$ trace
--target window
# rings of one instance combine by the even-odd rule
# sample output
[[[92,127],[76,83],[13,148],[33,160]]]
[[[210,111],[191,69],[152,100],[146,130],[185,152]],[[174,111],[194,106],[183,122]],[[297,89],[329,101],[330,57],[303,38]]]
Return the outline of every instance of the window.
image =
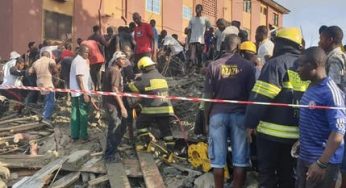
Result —
[[[162,0],[146,0],[146,10],[150,12],[157,13],[155,14],[160,14],[161,10],[160,12],[160,1]]]
[[[72,33],[72,16],[70,16],[62,14],[49,11],[45,11],[44,14],[44,39],[60,40],[65,36]]]
[[[267,15],[267,8],[262,6],[261,5],[260,11],[263,15]]]
[[[183,6],[183,18],[186,19],[190,20],[192,16],[192,8],[187,6]]]
[[[243,3],[243,11],[248,12],[250,13],[251,11],[251,0],[244,0]]]
[[[279,25],[279,15],[276,13],[274,13],[274,25],[277,26]]]

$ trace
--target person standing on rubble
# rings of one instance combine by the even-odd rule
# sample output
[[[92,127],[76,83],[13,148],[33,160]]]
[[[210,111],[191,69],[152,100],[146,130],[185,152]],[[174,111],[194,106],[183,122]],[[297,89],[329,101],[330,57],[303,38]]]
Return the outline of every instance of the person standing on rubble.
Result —
[[[91,97],[87,92],[92,90],[93,85],[90,74],[90,67],[88,58],[89,52],[89,48],[82,44],[79,49],[78,54],[73,60],[71,65],[70,74],[70,90],[80,90],[85,93],[75,92],[71,92],[72,98],[71,123],[71,138],[75,143],[79,138],[86,142],[88,139],[88,132],[87,130],[89,118],[88,119],[90,106]]]
[[[41,54],[41,58],[34,62],[32,66],[29,70],[29,74],[32,75],[32,74],[36,74],[37,78],[36,83],[37,83],[37,87],[48,88],[54,88],[53,79],[53,75],[56,76],[58,72],[55,60],[51,58],[50,54],[51,53],[47,51],[43,51]],[[44,95],[44,101],[43,120],[50,124],[52,114],[53,114],[55,106],[55,92],[53,91],[41,91],[41,95]]]
[[[250,166],[249,146],[246,129],[244,124],[245,106],[238,104],[228,104],[214,103],[216,104],[205,103],[205,117],[210,118],[209,123],[208,155],[213,169],[216,188],[222,188],[224,185],[224,168],[226,164],[226,158],[228,150],[227,140],[229,136],[231,140],[233,170],[233,188],[239,188],[243,187],[246,179],[246,167]],[[224,40],[225,54],[219,59],[213,62],[208,66],[205,84],[205,98],[247,101],[252,88],[255,82],[255,69],[252,63],[244,59],[237,53],[240,42],[240,38],[235,34],[226,35]]]
[[[134,39],[136,44],[135,51],[135,73],[136,73],[140,70],[137,70],[137,64],[139,60],[143,57],[151,57],[153,54],[153,58],[156,59],[156,51],[155,46],[152,45],[156,42],[155,41],[153,30],[151,25],[147,23],[142,22],[142,18],[136,11],[133,15],[133,20],[137,25],[134,29]]]
[[[174,110],[170,100],[166,99],[153,99],[144,98],[135,102],[141,107],[141,111],[138,117],[136,124],[138,135],[137,145],[137,149],[141,149],[146,147],[150,143],[151,139],[149,135],[149,128],[153,123],[157,124],[161,132],[161,137],[164,141],[168,151],[173,151],[175,144],[170,127],[171,120],[174,114]],[[142,75],[136,80],[128,84],[128,88],[129,88],[131,92],[153,95],[164,96],[169,96],[169,91],[168,84],[164,77],[159,73],[155,66],[157,64],[148,57],[144,57],[139,60],[138,65],[138,69],[142,71]]]
[[[256,69],[256,78],[257,80],[259,76],[261,71],[262,65],[260,63],[256,54],[257,52],[256,46],[253,42],[249,41],[245,41],[240,44],[240,55],[245,59],[251,62],[255,65]]]
[[[249,135],[253,133],[255,128],[257,128],[256,142],[257,146],[257,156],[259,172],[259,187],[272,188],[278,187],[283,188],[290,188],[294,187],[294,160],[291,155],[291,149],[293,145],[299,137],[298,118],[298,109],[275,106],[253,105],[248,105],[246,115],[245,124],[248,129]],[[256,83],[252,90],[250,101],[259,102],[272,102],[292,104],[297,104],[308,86],[308,82],[301,81],[297,71],[297,59],[301,53],[302,39],[300,28],[283,28],[277,33],[273,56],[270,60],[266,62]]]
[[[343,157],[344,146],[343,139],[345,132],[346,115],[344,109],[316,109],[312,108],[301,108],[299,121],[300,143],[300,147],[297,168],[297,188],[328,188],[335,187],[339,172],[339,167],[342,161]],[[334,81],[326,75],[326,66],[327,56],[323,49],[315,46],[304,51],[303,55],[299,59],[299,65],[298,72],[302,80],[310,80],[311,84],[301,99],[301,105],[315,105],[322,106],[345,107],[344,94],[338,87]]]
[[[204,37],[206,30],[210,28],[211,24],[210,23],[206,17],[202,16],[203,7],[201,4],[197,4],[195,8],[196,14],[196,16],[192,17],[190,21],[189,22],[188,28],[189,42],[190,47],[189,47],[191,55],[190,58],[191,62],[192,60],[193,65],[197,65],[198,67],[202,67],[203,56],[203,52],[205,41]]]
[[[120,156],[118,152],[117,153],[117,148],[120,143],[123,136],[126,131],[126,121],[123,120],[127,118],[128,114],[122,99],[122,97],[117,95],[118,96],[103,96],[103,101],[106,111],[108,119],[108,126],[107,139],[106,150],[104,154],[104,158],[106,162],[120,162]],[[121,73],[122,69],[126,64],[126,55],[120,51],[116,51],[113,56],[114,61],[110,61],[110,65],[105,72],[105,76],[103,86],[103,91],[110,92],[117,92],[115,93],[123,92],[123,78]]]

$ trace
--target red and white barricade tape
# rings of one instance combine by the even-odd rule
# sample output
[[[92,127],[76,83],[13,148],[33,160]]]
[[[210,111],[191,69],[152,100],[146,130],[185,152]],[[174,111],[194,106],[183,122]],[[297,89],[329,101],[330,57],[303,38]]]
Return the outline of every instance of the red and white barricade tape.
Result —
[[[114,96],[121,96],[137,98],[161,99],[178,100],[194,102],[200,102],[223,103],[235,104],[252,105],[258,105],[271,106],[284,107],[299,108],[322,109],[339,109],[346,110],[346,107],[327,106],[307,105],[293,104],[279,103],[263,102],[245,101],[231,100],[215,99],[211,99],[192,97],[169,96],[165,96],[151,95],[135,93],[118,93],[114,92],[96,91],[85,91],[69,89],[51,88],[47,88],[27,86],[13,86],[1,85],[0,89],[18,89],[22,90],[41,91],[52,92],[75,93],[84,93],[93,95]]]

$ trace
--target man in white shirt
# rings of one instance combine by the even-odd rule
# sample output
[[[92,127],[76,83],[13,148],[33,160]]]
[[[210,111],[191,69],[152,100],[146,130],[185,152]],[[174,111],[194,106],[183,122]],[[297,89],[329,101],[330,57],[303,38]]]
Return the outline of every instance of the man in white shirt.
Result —
[[[2,68],[3,74],[3,81],[2,85],[9,85],[11,81],[9,80],[10,76],[10,68],[14,66],[15,66],[16,62],[16,59],[20,57],[20,54],[14,51],[13,50],[10,54],[10,60],[7,62],[6,63]]]
[[[272,57],[274,48],[274,44],[268,37],[268,29],[266,26],[262,25],[263,26],[259,26],[256,30],[256,34],[255,39],[256,37],[256,43],[259,45],[258,50],[258,55],[257,55],[260,60],[260,62],[263,66],[268,59]]]
[[[238,35],[239,31],[237,27],[230,25],[232,26],[226,26],[226,21],[223,19],[221,18],[217,20],[216,24],[218,28],[215,32],[216,42],[216,49],[217,53],[216,56],[222,55],[221,54],[222,48],[222,44],[224,40],[226,35],[231,34],[233,34]]]
[[[172,55],[178,57],[181,61],[185,62],[185,57],[184,52],[183,54],[184,49],[176,39],[171,36],[167,35],[163,40],[163,46],[168,47]]]
[[[88,139],[88,134],[87,130],[88,124],[88,117],[91,99],[87,92],[92,89],[92,83],[90,75],[90,67],[88,58],[89,48],[81,44],[78,54],[74,59],[71,64],[70,77],[70,90],[80,90],[86,93],[76,92],[71,92],[72,98],[71,125],[71,136],[74,142],[80,139],[87,141]]]
[[[203,66],[202,65],[202,61],[204,42],[205,44],[204,38],[205,30],[212,26],[210,24],[206,17],[202,16],[203,7],[201,4],[197,4],[195,9],[196,13],[196,16],[192,17],[190,21],[189,22],[189,26],[188,26],[190,37],[189,42],[191,51],[191,55],[190,60],[199,67]]]

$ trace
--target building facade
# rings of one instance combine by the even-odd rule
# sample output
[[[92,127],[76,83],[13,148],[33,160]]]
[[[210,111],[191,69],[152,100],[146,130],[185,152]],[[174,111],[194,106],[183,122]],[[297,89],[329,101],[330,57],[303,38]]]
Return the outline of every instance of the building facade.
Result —
[[[180,39],[184,39],[184,28],[186,28],[190,19],[194,14],[194,8],[196,4],[200,4],[204,5],[204,15],[208,17],[213,26],[218,18],[223,18],[229,21],[234,20],[240,21],[243,29],[247,30],[251,40],[254,40],[255,32],[258,25],[265,25],[282,26],[283,15],[290,11],[272,0],[24,0],[2,0],[0,3],[0,11],[2,15],[0,18],[0,43],[2,46],[0,49],[0,56],[6,59],[9,55],[10,51],[15,50],[21,53],[25,53],[28,41],[34,41],[40,44],[44,39],[57,40],[62,40],[72,37],[74,42],[78,38],[87,38],[91,33],[91,29],[93,25],[101,25],[104,32],[106,27],[111,26],[128,25],[132,20],[132,13],[137,12],[142,16],[143,20],[148,22],[151,19],[155,19],[157,23],[157,30],[166,29],[170,35],[174,33],[179,35]]]

